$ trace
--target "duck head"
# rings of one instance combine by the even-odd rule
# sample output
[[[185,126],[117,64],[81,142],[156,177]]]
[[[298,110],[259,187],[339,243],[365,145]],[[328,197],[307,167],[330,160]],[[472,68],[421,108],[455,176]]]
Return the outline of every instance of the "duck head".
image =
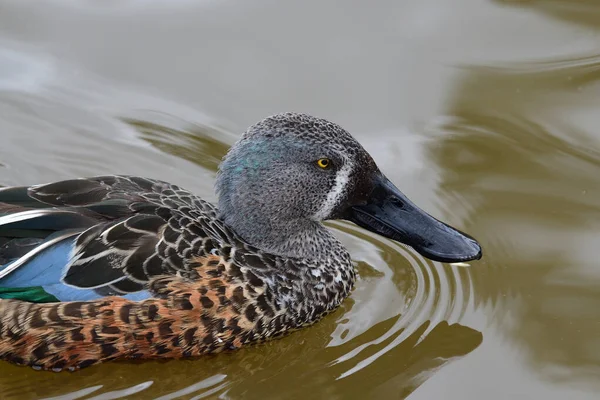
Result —
[[[254,246],[281,255],[305,257],[319,253],[319,247],[326,246],[322,239],[326,234],[321,222],[326,220],[345,219],[380,235],[410,246],[427,259],[444,262],[462,262],[481,258],[481,248],[475,239],[427,214],[413,203],[381,172],[372,158],[352,136],[337,124],[304,114],[286,113],[267,118],[250,127],[230,150],[221,163],[216,183],[221,217],[238,235]]]

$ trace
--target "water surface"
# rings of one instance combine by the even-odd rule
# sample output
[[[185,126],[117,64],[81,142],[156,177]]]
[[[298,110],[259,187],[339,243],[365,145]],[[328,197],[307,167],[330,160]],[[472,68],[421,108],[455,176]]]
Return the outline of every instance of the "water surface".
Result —
[[[351,252],[360,276],[354,292],[339,310],[312,327],[267,344],[195,360],[139,363],[119,362],[89,368],[76,373],[44,373],[0,363],[0,398],[5,399],[158,399],[272,399],[314,398],[509,399],[595,399],[600,385],[600,111],[600,4],[591,0],[500,1],[440,0],[356,2],[204,1],[45,1],[0,0],[0,185],[21,185],[103,174],[133,174],[168,180],[214,201],[212,186],[219,160],[248,124],[280,111],[305,111],[338,122],[353,133],[375,158],[383,171],[413,200],[434,215],[479,238],[484,248],[484,259],[466,268],[431,262],[407,248],[343,222],[329,223]]]

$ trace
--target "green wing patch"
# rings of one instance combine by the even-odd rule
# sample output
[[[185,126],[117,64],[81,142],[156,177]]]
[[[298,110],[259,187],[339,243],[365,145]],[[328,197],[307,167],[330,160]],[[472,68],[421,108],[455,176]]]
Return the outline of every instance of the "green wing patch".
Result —
[[[8,288],[0,287],[0,299],[14,299],[31,302],[37,303],[41,303],[60,302],[56,297],[52,295],[47,293],[43,288],[39,286],[34,287]]]

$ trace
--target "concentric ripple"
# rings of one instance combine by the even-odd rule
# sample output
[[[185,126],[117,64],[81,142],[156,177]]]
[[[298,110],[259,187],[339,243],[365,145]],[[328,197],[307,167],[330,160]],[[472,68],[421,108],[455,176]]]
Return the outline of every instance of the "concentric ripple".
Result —
[[[331,364],[342,364],[348,367],[338,378],[345,378],[374,363],[380,358],[414,335],[418,333],[417,345],[426,339],[429,334],[441,324],[451,324],[458,323],[469,308],[473,306],[471,277],[465,268],[426,260],[411,248],[366,232],[351,224],[339,222],[334,226],[355,238],[363,238],[363,244],[368,243],[375,247],[380,260],[377,266],[384,275],[382,279],[393,281],[395,290],[386,292],[387,302],[392,303],[402,298],[404,302],[404,307],[392,310],[383,307],[384,303],[374,302],[381,299],[364,298],[361,294],[361,286],[369,279],[360,279],[357,285],[357,290],[352,297],[357,301],[347,320],[340,324],[332,336],[331,347],[353,339],[347,336],[343,337],[336,333],[348,325],[357,325],[355,319],[359,320],[366,309],[377,310],[380,316],[387,316],[394,324],[375,338],[366,340],[334,360]],[[366,269],[360,262],[360,258],[364,256],[364,252],[354,252],[353,258],[358,261],[359,275]],[[387,315],[391,310],[392,316]]]

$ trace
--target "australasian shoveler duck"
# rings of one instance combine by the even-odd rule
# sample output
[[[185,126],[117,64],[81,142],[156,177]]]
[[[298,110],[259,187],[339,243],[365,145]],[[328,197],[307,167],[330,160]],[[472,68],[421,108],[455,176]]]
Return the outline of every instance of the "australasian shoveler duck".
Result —
[[[426,214],[412,203],[381,173],[373,159],[349,133],[332,122],[302,114],[286,113],[267,118],[247,130],[222,161],[215,185],[219,199],[218,208],[181,188],[161,181],[129,176],[107,176],[63,181],[38,186],[1,188],[0,192],[0,359],[45,370],[73,370],[114,359],[182,358],[217,352],[276,337],[311,324],[338,307],[352,289],[356,275],[348,252],[321,222],[332,219],[346,219],[376,233],[408,245],[429,259],[445,262],[458,262],[481,258],[481,248],[475,240]]]

